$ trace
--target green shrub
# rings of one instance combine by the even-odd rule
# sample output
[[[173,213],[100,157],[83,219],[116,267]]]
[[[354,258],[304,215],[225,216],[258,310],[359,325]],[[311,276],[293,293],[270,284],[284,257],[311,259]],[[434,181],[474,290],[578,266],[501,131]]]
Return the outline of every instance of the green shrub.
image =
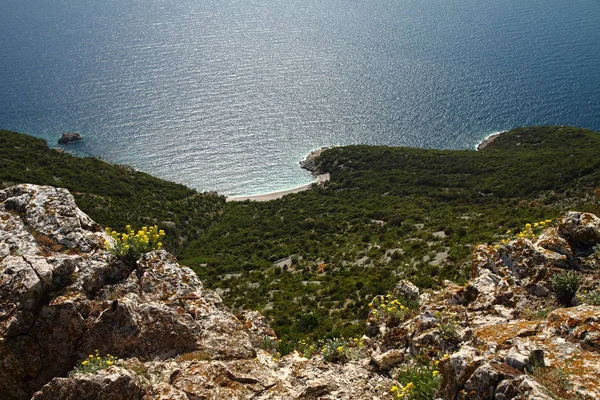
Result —
[[[357,357],[358,353],[356,347],[353,346],[353,342],[350,342],[342,338],[335,338],[333,339],[327,339],[324,344],[321,350],[321,354],[326,361],[333,362],[346,362]]]
[[[453,315],[446,313],[437,312],[436,317],[440,322],[438,326],[438,330],[440,331],[440,337],[447,343],[452,343],[458,340],[458,325]]]
[[[271,353],[273,353],[277,352],[278,341],[270,336],[267,335],[263,335],[259,346],[261,349]]]
[[[582,298],[583,302],[584,302],[591,305],[600,306],[600,289],[596,289],[583,294]]]
[[[400,384],[392,386],[390,390],[395,399],[410,400],[432,400],[436,398],[436,394],[441,384],[441,377],[436,366],[426,365],[409,365],[402,369],[394,371],[394,377]]]
[[[369,303],[370,312],[369,319],[376,323],[380,323],[385,322],[387,326],[396,326],[406,319],[411,312],[411,309],[418,308],[418,303],[412,302],[408,302],[403,299],[395,297],[391,293],[384,296],[382,295],[375,297],[371,303]]]
[[[155,225],[150,227],[144,226],[137,233],[132,229],[130,225],[127,225],[125,234],[110,230],[107,226],[106,232],[111,236],[112,240],[107,242],[107,246],[112,254],[118,257],[125,257],[137,260],[141,254],[154,250],[161,249],[163,245],[161,241],[165,237],[165,232],[161,230]]]
[[[104,356],[100,356],[99,351],[95,349],[95,353],[88,356],[88,358],[81,362],[71,373],[72,374],[78,373],[85,374],[91,374],[115,364],[116,358],[108,353]]]
[[[559,273],[553,275],[550,280],[551,282],[552,288],[555,292],[556,298],[564,305],[568,305],[570,304],[578,289],[580,284],[580,278],[578,273],[574,271],[571,270]]]
[[[317,344],[308,342],[304,339],[303,339],[298,342],[296,346],[296,350],[301,353],[303,357],[307,358],[311,358],[318,353],[319,350]]]

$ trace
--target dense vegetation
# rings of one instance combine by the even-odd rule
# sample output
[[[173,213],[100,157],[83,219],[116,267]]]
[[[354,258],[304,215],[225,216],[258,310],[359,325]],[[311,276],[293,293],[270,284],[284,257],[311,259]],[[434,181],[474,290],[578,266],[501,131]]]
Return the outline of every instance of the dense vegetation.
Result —
[[[129,167],[113,165],[96,158],[79,158],[64,152],[50,149],[43,140],[25,135],[7,131],[0,131],[0,188],[7,187],[16,183],[30,183],[56,186],[68,188],[74,196],[78,205],[96,221],[104,226],[122,230],[129,224],[138,227],[157,224],[167,232],[165,245],[171,250],[177,252],[179,248],[197,235],[221,215],[224,198],[211,194],[200,194],[182,185],[162,180],[147,174],[135,171]]]
[[[0,132],[0,180],[4,186],[14,182],[26,182],[64,186],[74,192],[79,206],[100,224],[122,228],[129,222],[135,227],[167,221],[176,222],[176,229],[167,230],[167,246],[198,273],[208,287],[218,290],[230,306],[263,310],[281,337],[294,340],[302,337],[349,336],[358,333],[367,314],[367,304],[376,295],[388,292],[403,276],[424,287],[435,287],[444,279],[463,280],[467,273],[472,244],[481,242],[496,241],[509,229],[517,232],[528,222],[555,218],[568,208],[596,211],[597,203],[594,190],[600,178],[600,136],[584,129],[561,127],[519,128],[502,135],[482,151],[443,151],[403,148],[352,146],[332,149],[323,153],[318,161],[321,172],[330,172],[332,179],[327,186],[264,203],[250,202],[224,203],[222,197],[198,194],[184,187],[94,159],[80,159],[48,149],[42,141],[8,132]]]
[[[437,286],[442,279],[462,280],[468,272],[472,244],[496,241],[509,229],[516,232],[528,222],[555,218],[568,208],[593,209],[595,205],[594,189],[600,178],[600,136],[581,128],[519,128],[503,135],[482,151],[444,151],[401,148],[358,146],[337,148],[324,152],[320,159],[321,170],[332,174],[328,186],[266,203],[227,203],[222,219],[197,239],[184,253],[183,263],[193,267],[210,288],[219,288],[230,305],[263,310],[270,317],[277,332],[284,337],[298,338],[303,335],[352,335],[367,315],[366,305],[373,296],[389,291],[403,276],[422,286]],[[290,261],[276,262],[291,256]]]

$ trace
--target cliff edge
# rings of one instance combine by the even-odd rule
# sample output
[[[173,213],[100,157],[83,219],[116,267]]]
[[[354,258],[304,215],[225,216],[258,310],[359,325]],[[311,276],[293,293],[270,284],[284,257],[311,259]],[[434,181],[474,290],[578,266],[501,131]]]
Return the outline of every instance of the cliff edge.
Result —
[[[272,399],[313,398],[329,392],[333,398],[370,399],[379,391],[386,394],[392,381],[379,376],[359,365],[327,365],[321,360],[307,360],[293,355],[278,361],[259,347],[265,339],[275,340],[275,334],[260,314],[249,311],[238,317],[234,316],[215,293],[206,289],[191,269],[178,265],[176,259],[165,251],[155,251],[145,254],[135,263],[125,263],[114,257],[106,248],[107,235],[86,215],[78,209],[71,194],[65,189],[23,184],[0,191],[0,391],[6,399],[121,399],[230,399],[239,398]],[[89,361],[107,368],[82,372],[76,369]]]
[[[78,208],[67,189],[23,184],[0,191],[0,391],[5,399],[338,399],[358,400],[414,398],[420,388],[415,376],[408,383],[406,371],[417,366],[436,387],[436,396],[445,399],[550,399],[560,397],[589,399],[600,398],[600,384],[597,373],[600,367],[600,313],[598,288],[598,255],[594,247],[600,240],[600,219],[591,214],[570,212],[557,222],[537,224],[495,246],[481,245],[474,248],[471,281],[461,287],[449,282],[439,291],[422,293],[408,281],[401,281],[393,293],[373,299],[367,323],[367,335],[352,342],[341,341],[332,348],[311,348],[282,357],[270,346],[277,338],[265,319],[256,311],[234,316],[216,293],[205,289],[193,270],[179,265],[174,257],[162,249],[145,253],[136,262],[116,258],[106,247],[111,238]]]

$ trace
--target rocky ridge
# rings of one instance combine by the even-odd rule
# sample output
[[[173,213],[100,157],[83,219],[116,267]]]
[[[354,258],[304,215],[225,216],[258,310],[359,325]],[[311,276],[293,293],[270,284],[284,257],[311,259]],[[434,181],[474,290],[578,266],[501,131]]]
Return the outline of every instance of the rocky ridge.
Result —
[[[464,287],[448,282],[441,291],[421,293],[409,282],[401,281],[391,297],[420,304],[400,318],[373,308],[367,322],[367,334],[350,359],[331,363],[318,352],[309,359],[297,352],[281,357],[266,350],[265,342],[276,340],[275,334],[261,314],[249,311],[235,317],[214,292],[205,289],[193,271],[180,265],[167,251],[149,251],[134,263],[116,259],[106,248],[107,234],[78,208],[67,190],[44,186],[20,185],[0,191],[0,392],[8,399],[349,399],[399,399],[394,378],[404,367],[421,362],[431,362],[440,378],[440,399],[548,399],[560,397],[564,389],[571,398],[600,399],[600,384],[597,373],[600,367],[600,307],[579,302],[582,292],[597,288],[599,263],[592,248],[600,241],[600,219],[591,214],[569,212],[558,224],[531,238],[513,238],[498,246],[479,245],[473,250],[472,278]],[[563,306],[558,305],[553,277],[565,271],[576,271],[581,281],[578,296],[562,297]],[[94,372],[78,373],[73,370],[94,353],[114,355],[116,362]]]
[[[368,399],[387,396],[391,381],[374,373],[360,364],[330,365],[318,359],[308,360],[296,355],[277,360],[259,347],[264,338],[275,338],[274,332],[260,314],[250,311],[237,318],[225,307],[217,294],[206,289],[191,269],[177,265],[176,259],[165,251],[155,251],[145,254],[134,264],[127,264],[114,258],[104,246],[108,236],[78,208],[68,190],[44,186],[20,185],[0,191],[0,392],[8,399],[67,399],[92,398],[115,399],[224,399],[245,398],[266,399],[313,398],[326,394],[331,398]],[[89,374],[67,374],[94,352],[113,355],[120,360],[108,368]]]
[[[569,212],[553,227],[548,227],[534,237],[514,237],[497,246],[479,245],[474,248],[470,281],[462,287],[448,281],[441,291],[420,294],[421,305],[417,315],[401,323],[373,324],[381,319],[370,317],[376,352],[380,352],[379,359],[385,359],[387,354],[398,360],[386,367],[392,369],[420,355],[436,359],[442,379],[438,397],[445,399],[599,399],[600,393],[600,306],[580,302],[590,292],[599,295],[598,256],[593,247],[599,243],[600,219],[593,214]],[[579,283],[579,292],[566,297],[557,293],[559,286],[553,278],[572,270]],[[406,295],[419,291],[409,282],[400,282],[396,290]],[[398,349],[402,349],[402,357],[397,357]],[[588,302],[598,304],[598,298]]]

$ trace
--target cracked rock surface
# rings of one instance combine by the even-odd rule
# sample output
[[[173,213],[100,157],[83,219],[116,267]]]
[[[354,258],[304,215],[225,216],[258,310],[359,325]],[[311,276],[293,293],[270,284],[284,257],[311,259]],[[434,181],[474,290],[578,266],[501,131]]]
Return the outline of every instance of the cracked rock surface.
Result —
[[[295,352],[280,359],[260,348],[266,339],[277,340],[274,332],[262,314],[250,310],[234,316],[216,293],[205,289],[193,271],[178,264],[176,259],[166,251],[153,251],[142,255],[135,263],[116,259],[104,248],[107,238],[99,226],[78,209],[68,190],[36,185],[19,185],[0,191],[0,398],[9,400],[92,399],[146,400],[245,399],[272,400],[295,399],[361,400],[392,399],[393,372],[419,360],[435,360],[441,380],[439,399],[550,399],[563,396],[581,399],[600,399],[600,307],[580,302],[577,295],[566,308],[557,303],[551,276],[569,270],[580,274],[581,290],[598,289],[600,262],[592,249],[600,240],[600,219],[588,213],[569,212],[554,227],[548,228],[535,239],[518,238],[497,246],[479,245],[473,249],[471,279],[463,287],[447,281],[441,290],[422,292],[408,281],[400,281],[394,295],[421,304],[402,320],[369,318],[364,347],[355,359],[342,363],[327,363],[320,354],[308,359]],[[93,373],[71,373],[89,354],[113,354],[116,363]],[[454,334],[444,333],[440,324],[454,323]],[[534,367],[546,372],[534,374]]]
[[[65,189],[24,184],[0,191],[0,392],[3,399],[163,399],[288,399],[292,398],[363,399],[389,398],[390,381],[358,363],[331,365],[318,359],[310,360],[294,355],[277,360],[259,348],[264,336],[276,339],[274,332],[259,312],[244,312],[239,318],[233,315],[217,294],[205,289],[193,270],[179,265],[174,257],[165,251],[154,251],[142,255],[135,265],[116,260],[105,248],[106,237],[102,229],[77,207],[71,194]],[[120,360],[117,364],[91,374],[69,374],[83,359],[96,352],[113,355]]]

